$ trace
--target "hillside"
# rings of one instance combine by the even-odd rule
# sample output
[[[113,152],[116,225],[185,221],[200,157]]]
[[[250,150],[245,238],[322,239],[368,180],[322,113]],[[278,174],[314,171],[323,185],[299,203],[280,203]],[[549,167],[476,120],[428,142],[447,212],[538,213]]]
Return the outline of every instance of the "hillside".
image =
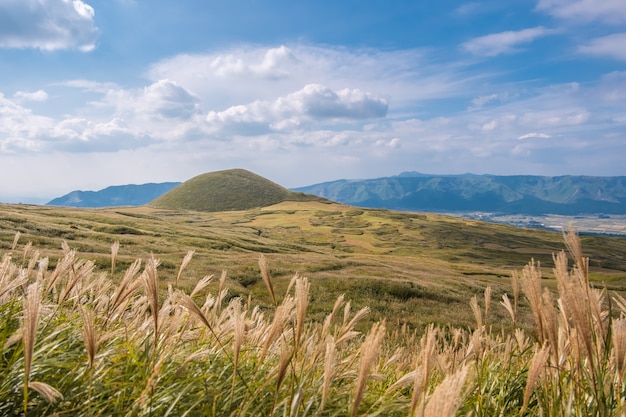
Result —
[[[260,209],[212,213],[129,207],[117,209],[82,209],[0,204],[0,414],[13,416],[92,415],[281,416],[294,415],[467,416],[531,416],[554,410],[560,415],[621,416],[623,366],[626,302],[626,239],[583,237],[583,251],[593,259],[588,269],[576,236],[526,230],[430,214],[403,213],[312,202],[286,202]],[[575,256],[569,260],[563,251],[552,261],[551,253],[563,249],[566,241]],[[530,257],[537,261],[522,269]],[[507,279],[513,270],[519,279]]]
[[[468,326],[474,320],[467,300],[490,285],[497,300],[510,289],[510,271],[522,269],[532,258],[542,263],[546,286],[554,286],[552,254],[564,248],[561,233],[519,228],[434,214],[406,213],[374,209],[359,209],[349,206],[312,201],[306,202],[286,201],[275,205],[247,210],[223,212],[175,211],[144,207],[84,209],[20,205],[0,205],[0,254],[10,251],[15,233],[21,232],[16,256],[21,259],[21,251],[30,241],[41,257],[48,257],[51,269],[63,254],[61,247],[64,240],[83,257],[94,261],[98,270],[109,271],[111,266],[110,248],[113,242],[120,241],[115,277],[119,278],[136,258],[147,260],[153,255],[161,261],[159,275],[163,289],[175,280],[179,265],[187,252],[193,250],[195,254],[181,279],[181,287],[192,289],[201,277],[212,274],[218,277],[225,271],[229,297],[241,296],[265,305],[270,302],[259,272],[258,257],[262,252],[266,256],[277,290],[283,293],[295,272],[310,278],[311,286],[311,317],[318,319],[331,309],[337,296],[344,294],[355,308],[371,307],[370,321],[387,318],[394,323],[404,323],[419,329],[430,322]],[[591,279],[599,285],[611,291],[626,291],[626,238],[583,236],[584,253],[591,258]],[[504,312],[493,313],[491,320],[497,322],[506,317]]]
[[[233,169],[208,173],[197,176],[187,181],[152,201],[147,205],[156,208],[175,210],[190,210],[212,212],[234,210],[242,210],[273,205],[285,201],[321,201],[319,197],[289,190],[260,176],[242,169]]]
[[[89,208],[123,206],[139,206],[144,205],[165,193],[180,184],[179,182],[167,182],[165,183],[152,183],[136,185],[134,184],[129,185],[111,186],[98,191],[73,191],[63,196],[53,199],[45,205]]]
[[[294,190],[321,196],[342,203],[362,207],[412,211],[449,212],[473,211],[509,214],[554,214],[571,215],[587,213],[626,214],[626,177],[561,176],[557,177],[529,176],[461,175],[440,176],[415,173],[404,173],[398,176],[374,179],[356,180],[340,180],[298,188]]]

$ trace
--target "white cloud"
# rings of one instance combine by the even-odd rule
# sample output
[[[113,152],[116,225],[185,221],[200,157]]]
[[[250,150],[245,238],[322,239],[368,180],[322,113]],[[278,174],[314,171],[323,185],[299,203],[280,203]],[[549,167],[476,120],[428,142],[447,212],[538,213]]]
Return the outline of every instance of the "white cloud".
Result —
[[[64,86],[81,89],[86,91],[102,93],[105,93],[111,90],[120,89],[122,88],[114,83],[98,82],[89,80],[79,79],[57,83],[56,85]]]
[[[147,122],[166,122],[172,125],[179,122],[191,119],[195,116],[199,116],[198,98],[193,94],[171,80],[160,80],[143,88],[133,89],[112,88],[106,90],[104,97],[100,102],[94,102],[94,106],[112,108],[113,115],[118,118],[128,120],[139,120]]]
[[[499,95],[495,94],[490,94],[492,95],[481,96],[476,98],[472,100],[472,103],[473,107],[481,107],[488,103],[497,99]]]
[[[496,128],[498,124],[496,120],[491,120],[490,122],[483,124],[481,130],[486,132],[494,130]]]
[[[518,31],[509,31],[491,34],[484,36],[475,38],[462,44],[462,48],[475,55],[486,56],[494,56],[506,53],[511,53],[520,52],[519,45],[529,43],[537,39],[554,33],[556,31],[539,26],[540,27],[529,28]]]
[[[28,109],[6,98],[0,92],[0,152],[31,151],[35,151],[41,148],[40,137],[54,125],[54,120],[46,117],[35,115]]]
[[[31,92],[17,91],[13,96],[14,99],[19,102],[29,101],[42,102],[48,100],[48,94],[43,90],[36,90],[38,91]]]
[[[612,24],[618,24],[626,22],[626,3],[622,0],[539,0],[537,6],[537,10],[543,11],[558,18],[567,20],[587,22],[599,21]]]
[[[536,132],[532,132],[520,136],[516,139],[522,140],[527,139],[538,138],[543,139],[547,139],[552,137],[551,135],[544,133]]]
[[[65,49],[78,49],[85,52],[90,51],[94,48],[98,32],[94,25],[94,8],[80,0],[2,0],[0,4],[0,47],[13,48],[35,48],[50,51]]]
[[[602,77],[599,84],[598,91],[599,98],[603,101],[611,103],[618,103],[626,101],[626,71],[614,71]],[[622,110],[626,112],[626,109]]]
[[[604,56],[619,60],[626,61],[626,33],[617,33],[602,37],[593,39],[578,48],[579,52],[590,55]]]
[[[388,105],[386,100],[369,93],[354,89],[343,89],[336,91],[320,84],[310,84],[297,91],[271,101],[256,101],[250,104],[233,106],[221,112],[212,111],[208,113],[206,120],[215,129],[234,129],[241,133],[255,134],[268,130],[281,131],[301,127],[304,123],[317,122],[332,122],[356,120],[361,120],[384,117],[387,113]]]
[[[335,91],[347,88],[373,92],[393,103],[396,108],[421,100],[456,96],[461,91],[474,88],[476,76],[469,77],[463,74],[459,66],[440,63],[435,59],[427,59],[428,52],[416,49],[393,51],[363,49],[351,50],[339,47],[324,47],[298,44],[293,46],[265,47],[243,47],[206,54],[184,54],[160,61],[151,66],[147,74],[150,80],[170,79],[198,96],[206,110],[220,111],[225,108],[261,100],[273,100],[298,90],[309,84],[322,84]]]

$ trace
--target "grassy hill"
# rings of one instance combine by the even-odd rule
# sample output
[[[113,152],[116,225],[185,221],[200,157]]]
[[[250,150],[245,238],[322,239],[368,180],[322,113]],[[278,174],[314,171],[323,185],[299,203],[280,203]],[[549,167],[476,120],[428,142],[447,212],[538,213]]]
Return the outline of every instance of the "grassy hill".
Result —
[[[117,262],[117,275],[137,258],[146,259],[152,254],[161,260],[160,273],[164,284],[174,279],[179,265],[187,252],[194,249],[195,255],[180,283],[190,289],[201,276],[226,272],[230,296],[250,296],[262,303],[269,302],[259,271],[258,254],[265,254],[278,287],[284,289],[295,272],[310,277],[313,297],[312,310],[320,315],[329,309],[337,296],[344,293],[356,306],[372,308],[370,319],[374,321],[384,317],[419,328],[430,322],[467,325],[473,321],[467,299],[491,284],[497,297],[510,289],[510,272],[520,269],[533,258],[541,263],[548,278],[552,275],[552,254],[564,248],[561,235],[554,232],[525,229],[434,214],[406,213],[375,209],[360,209],[339,204],[317,201],[284,201],[275,205],[247,210],[215,212],[165,210],[152,207],[81,209],[18,205],[0,205],[0,250],[9,250],[15,232],[21,232],[20,243],[32,242],[32,246],[50,258],[51,267],[62,256],[61,245],[63,241],[104,270],[110,266],[110,245],[117,240],[121,243]],[[609,290],[626,290],[626,239],[584,236],[583,242],[586,253],[591,257],[591,279]]]
[[[285,201],[308,201],[321,200],[319,197],[289,190],[260,176],[243,169],[233,169],[208,173],[197,176],[187,181],[147,204],[152,207],[175,210],[190,210],[212,212],[234,210],[243,210],[275,204]]]

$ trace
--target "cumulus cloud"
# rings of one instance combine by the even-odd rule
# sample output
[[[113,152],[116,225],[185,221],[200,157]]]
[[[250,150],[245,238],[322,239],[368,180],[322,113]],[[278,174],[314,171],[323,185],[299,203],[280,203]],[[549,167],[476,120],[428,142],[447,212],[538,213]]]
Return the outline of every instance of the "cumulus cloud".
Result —
[[[416,49],[389,51],[366,49],[355,49],[297,44],[289,46],[269,47],[265,46],[243,47],[203,54],[182,54],[158,62],[151,66],[147,73],[150,80],[170,79],[198,96],[207,110],[219,111],[224,108],[252,102],[256,100],[270,100],[287,95],[309,84],[322,84],[336,91],[346,88],[357,89],[384,94],[387,100],[392,99],[396,107],[419,100],[456,96],[461,90],[474,88],[476,77],[464,75],[458,66],[450,66],[428,58],[428,51]]]
[[[13,97],[17,102],[31,101],[40,102],[48,100],[48,94],[43,90],[38,90],[33,92],[29,92],[19,91],[14,94]]]
[[[77,117],[69,117],[58,120],[35,114],[29,109],[7,98],[0,94],[0,154],[38,153],[62,150],[73,152],[116,151],[123,149],[130,149],[147,144],[147,138],[141,132],[126,125],[122,120],[116,119],[100,122]]]
[[[373,94],[356,89],[343,89],[335,91],[321,84],[310,84],[297,91],[272,101],[256,101],[250,104],[233,106],[221,112],[210,111],[206,119],[208,123],[216,129],[233,128],[247,126],[250,133],[258,133],[257,130],[285,130],[300,127],[303,123],[360,120],[383,117],[387,114],[388,106],[386,100]]]
[[[603,56],[623,61],[626,61],[626,33],[618,33],[590,40],[589,42],[579,47],[579,52],[590,55]]]
[[[612,24],[618,24],[626,22],[626,2],[620,0],[540,0],[537,5],[537,10],[542,11],[561,19],[585,22],[599,21]]]
[[[76,49],[86,52],[94,49],[98,31],[94,25],[94,8],[80,0],[3,0],[0,4],[0,47],[13,48],[35,48],[48,51],[67,49]]]
[[[537,39],[554,33],[554,30],[548,29],[541,26],[525,29],[518,31],[508,31],[497,33],[475,38],[462,44],[462,48],[475,55],[486,56],[494,56],[507,53],[514,53],[520,51],[519,45],[529,43]]]
[[[553,137],[551,135],[544,133],[536,132],[532,132],[520,136],[516,139],[520,140],[529,139],[535,138],[546,139]]]
[[[98,104],[104,106],[112,106],[117,117],[128,118],[148,118],[162,120],[176,119],[181,120],[189,119],[198,112],[198,98],[175,82],[168,80],[160,80],[140,89],[131,90],[116,88],[107,90],[104,99]]]

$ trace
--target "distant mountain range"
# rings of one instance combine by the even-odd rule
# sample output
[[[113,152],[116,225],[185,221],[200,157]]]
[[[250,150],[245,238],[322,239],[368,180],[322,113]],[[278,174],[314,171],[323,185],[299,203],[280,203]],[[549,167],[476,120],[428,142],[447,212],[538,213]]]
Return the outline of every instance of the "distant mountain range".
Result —
[[[137,185],[129,185],[111,186],[99,191],[73,191],[61,197],[56,198],[47,203],[47,205],[60,206],[66,206],[88,208],[119,206],[141,206],[146,204],[181,184],[180,182],[166,182],[164,183],[152,183]]]
[[[466,212],[470,211],[509,214],[557,214],[570,215],[594,213],[613,214],[626,214],[626,177],[557,176],[553,177],[521,175],[517,176],[477,175],[472,174],[454,175],[431,175],[414,172],[406,172],[397,176],[358,180],[340,180],[296,188],[291,190],[313,195],[349,205],[368,208],[380,208],[407,211],[454,212]],[[171,190],[166,203],[174,208],[177,204],[176,200],[190,194],[189,189],[193,188],[196,201],[203,193],[212,195],[211,202],[230,200],[235,194],[239,203],[248,195],[258,198],[257,193],[247,185],[265,183],[257,175],[241,170],[220,171],[215,175],[205,174],[185,183],[169,183],[115,186],[96,192],[74,191],[47,204],[80,207],[129,206],[145,205]],[[281,196],[285,191],[274,185],[265,189]]]
[[[466,212],[471,211],[510,214],[527,214],[531,215],[550,214],[571,215],[593,213],[616,214],[626,214],[626,177],[557,176],[551,177],[522,175],[516,176],[476,175],[472,174],[454,175],[430,175],[413,172],[406,172],[397,176],[362,180],[340,180],[293,189],[350,205],[369,208],[381,208],[406,211],[455,212]]]

